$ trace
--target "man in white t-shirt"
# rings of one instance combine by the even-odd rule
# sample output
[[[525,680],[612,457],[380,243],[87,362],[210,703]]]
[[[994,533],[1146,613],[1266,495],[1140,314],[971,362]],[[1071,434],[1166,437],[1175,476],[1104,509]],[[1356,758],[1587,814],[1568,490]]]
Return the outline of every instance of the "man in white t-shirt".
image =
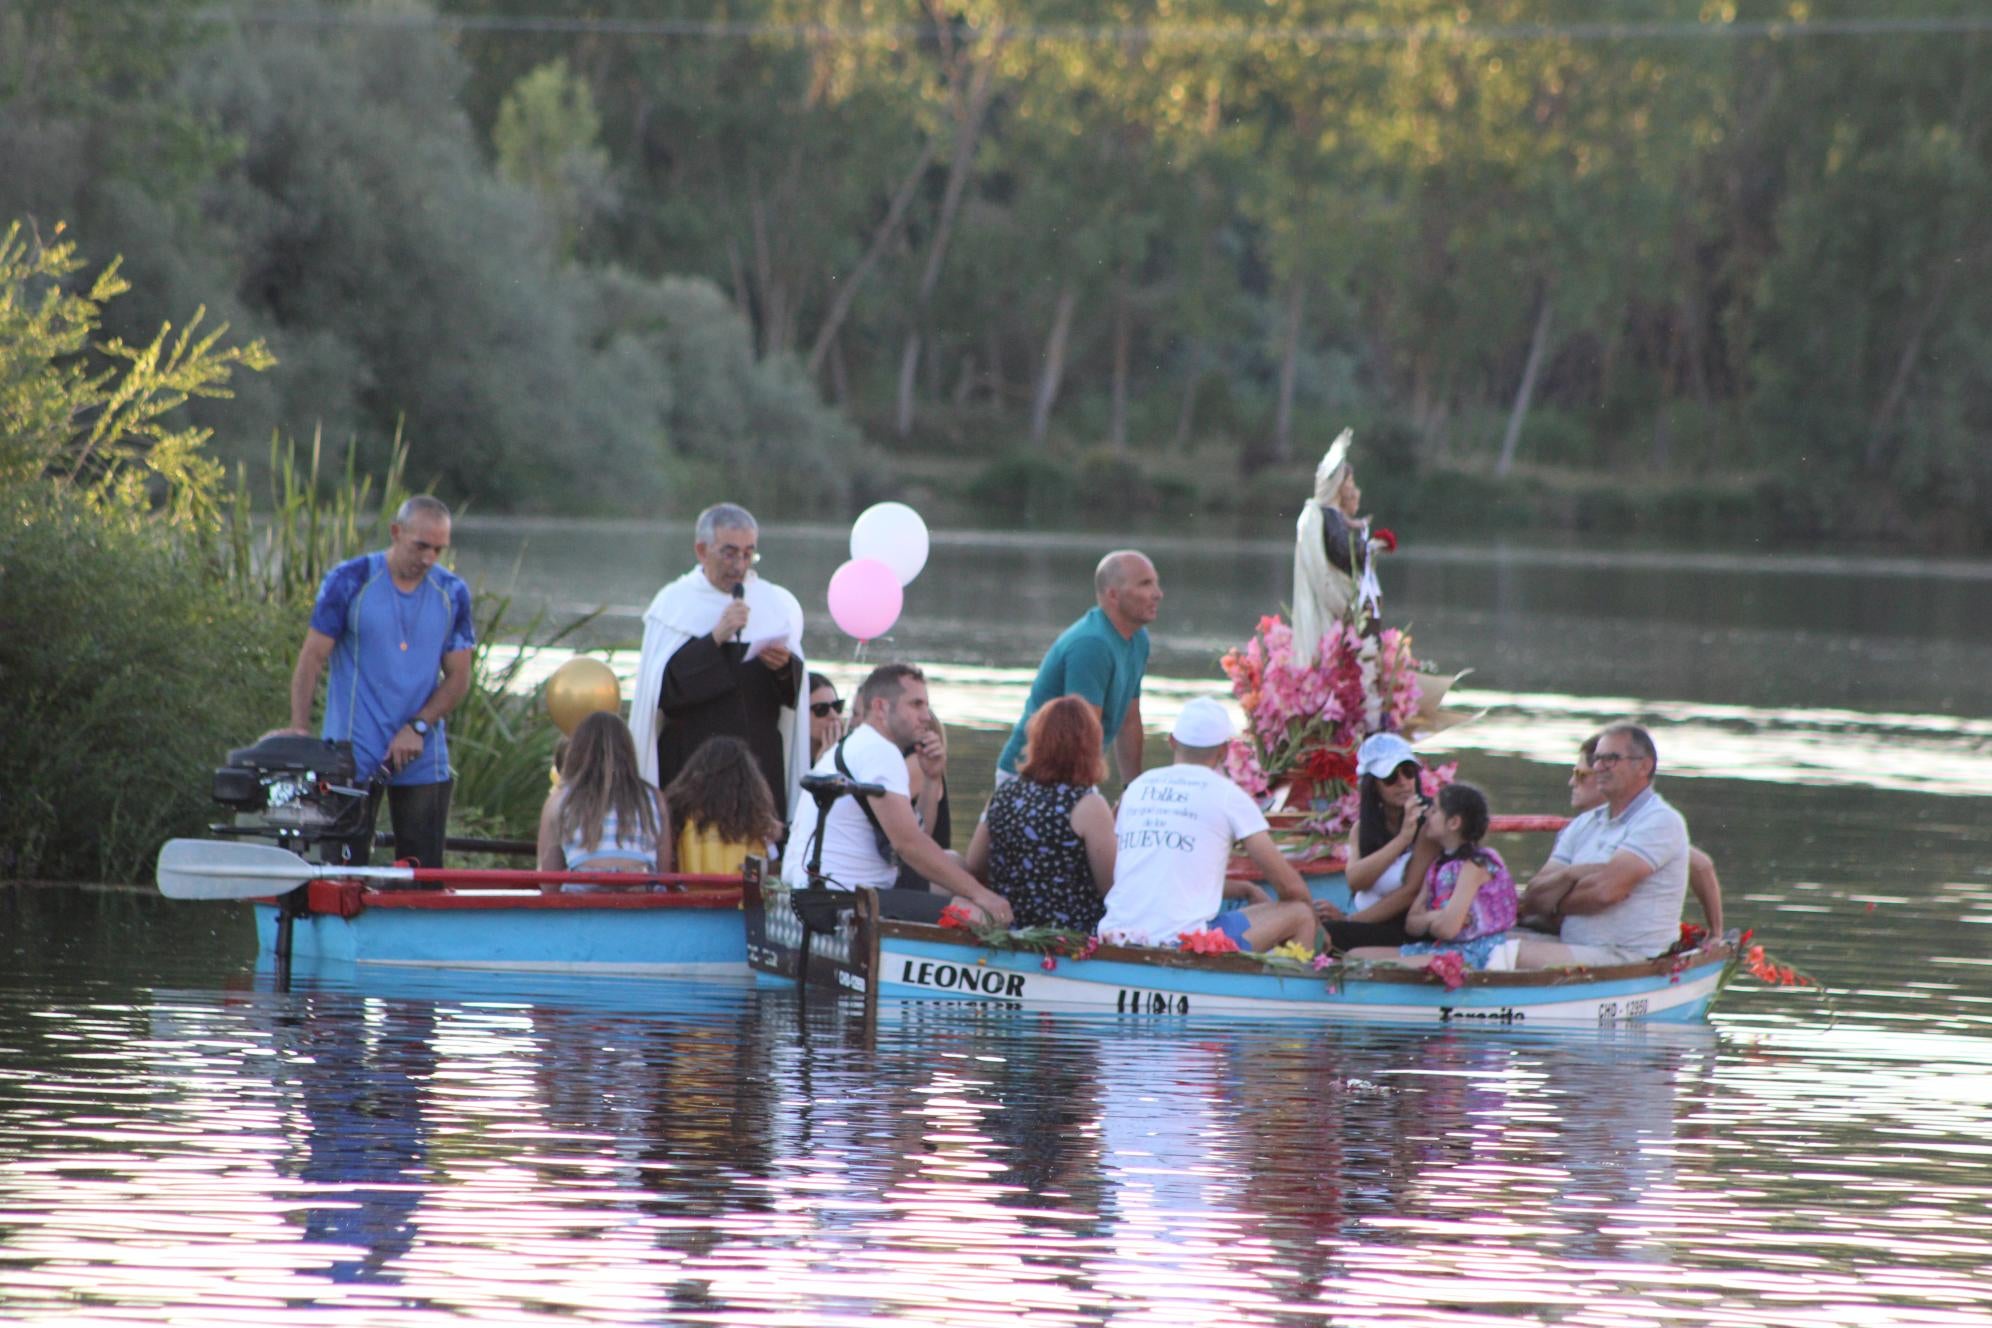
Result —
[[[1200,697],[1186,704],[1171,733],[1174,764],[1145,772],[1124,789],[1116,820],[1117,847],[1113,882],[1098,933],[1110,941],[1172,946],[1185,931],[1221,930],[1245,949],[1262,951],[1292,940],[1313,947],[1317,923],[1307,885],[1273,844],[1263,812],[1220,770],[1234,731],[1228,712],[1215,700]],[[1240,844],[1281,896],[1278,901],[1257,902],[1230,912],[1219,911],[1227,891],[1226,869],[1235,844]],[[1265,900],[1263,890],[1241,883],[1235,893]]]
[[[1652,789],[1658,754],[1647,730],[1630,723],[1615,723],[1599,733],[1590,763],[1591,779],[1604,802],[1571,821],[1558,838],[1547,865],[1532,879],[1521,909],[1521,921],[1541,920],[1558,929],[1556,938],[1533,938],[1523,931],[1515,967],[1600,966],[1641,961],[1663,953],[1678,940],[1680,913],[1688,886],[1690,849],[1686,821]]]
[[[921,877],[1003,925],[1013,920],[1008,902],[976,880],[959,861],[921,828],[910,800],[907,758],[928,730],[931,718],[925,677],[916,666],[892,662],[876,667],[856,693],[851,733],[823,753],[810,773],[814,775],[841,774],[857,783],[881,785],[887,792],[869,799],[873,817],[868,817],[856,794],[834,801],[824,821],[820,871],[830,889],[878,889],[883,916],[934,922],[948,900],[928,892],[893,888],[900,872],[894,854]],[[782,877],[793,889],[804,886],[818,815],[814,799],[804,796],[796,810],[785,855]]]

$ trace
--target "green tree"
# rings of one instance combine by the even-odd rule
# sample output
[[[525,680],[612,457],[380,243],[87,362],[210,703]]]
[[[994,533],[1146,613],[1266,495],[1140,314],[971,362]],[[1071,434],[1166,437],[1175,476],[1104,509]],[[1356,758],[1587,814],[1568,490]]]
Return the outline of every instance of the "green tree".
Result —
[[[16,224],[0,242],[0,689],[8,719],[8,741],[0,746],[0,874],[135,880],[165,835],[196,829],[207,810],[205,771],[281,693],[291,634],[261,602],[235,595],[218,577],[221,471],[202,454],[207,432],[179,421],[191,396],[224,397],[235,370],[266,367],[267,351],[163,330],[143,349],[100,337],[105,304],[125,289],[115,264],[72,286],[84,266],[69,243],[39,246]]]
[[[610,210],[616,203],[608,156],[599,141],[600,123],[588,85],[571,74],[565,59],[554,59],[522,78],[500,105],[492,136],[502,175],[536,194],[550,215],[557,230],[556,250],[565,257],[573,257],[581,233],[597,214]]]

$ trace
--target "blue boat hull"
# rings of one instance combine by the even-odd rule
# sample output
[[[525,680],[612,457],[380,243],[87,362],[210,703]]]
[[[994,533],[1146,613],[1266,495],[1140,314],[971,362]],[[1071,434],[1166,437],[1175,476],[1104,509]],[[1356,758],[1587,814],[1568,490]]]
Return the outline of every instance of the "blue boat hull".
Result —
[[[746,975],[746,945],[738,906],[658,909],[563,907],[555,909],[496,905],[471,909],[366,909],[351,917],[314,913],[292,919],[291,959],[464,969],[631,975]],[[258,902],[255,911],[259,949],[276,952],[278,907]]]
[[[1611,1025],[1626,1022],[1699,1022],[1704,1020],[1734,961],[1727,947],[1705,952],[1676,973],[1657,965],[1637,965],[1585,974],[1570,972],[1476,975],[1457,990],[1411,973],[1383,973],[1361,978],[1246,968],[1257,961],[1230,958],[1201,965],[1176,956],[1130,959],[1122,948],[1088,959],[1056,958],[1049,969],[1039,954],[911,936],[912,927],[881,923],[876,988],[880,999],[968,1001],[1027,1009],[1078,1010],[1151,1017],[1209,1014],[1408,1024]]]
[[[1242,953],[1202,956],[1158,948],[1104,945],[1085,959],[984,945],[971,931],[882,919],[873,892],[809,892],[808,910],[819,918],[810,935],[797,911],[803,896],[751,885],[745,892],[749,963],[763,978],[859,994],[869,1001],[970,1004],[998,1008],[1078,1012],[1147,1018],[1211,1015],[1424,1025],[1614,1026],[1625,1023],[1701,1023],[1737,963],[1737,946],[1727,939],[1685,955],[1608,968],[1469,974],[1463,985],[1449,989],[1432,973],[1384,964],[1332,965],[1320,972],[1299,964],[1272,964]],[[825,921],[821,910],[835,898],[835,920]]]

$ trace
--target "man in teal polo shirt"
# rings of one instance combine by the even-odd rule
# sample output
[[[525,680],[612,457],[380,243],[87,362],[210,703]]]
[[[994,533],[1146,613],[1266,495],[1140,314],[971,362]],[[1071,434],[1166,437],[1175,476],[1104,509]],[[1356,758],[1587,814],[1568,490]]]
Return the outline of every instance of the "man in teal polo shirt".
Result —
[[[1041,705],[1064,696],[1078,696],[1094,708],[1100,717],[1106,749],[1115,752],[1123,785],[1141,773],[1143,739],[1139,697],[1150,648],[1147,625],[1155,620],[1163,595],[1156,569],[1148,558],[1133,549],[1107,553],[1094,573],[1097,605],[1059,636],[1046,655],[1037,674],[1024,711],[998,760],[997,784],[1014,777],[1022,759],[1027,723]]]

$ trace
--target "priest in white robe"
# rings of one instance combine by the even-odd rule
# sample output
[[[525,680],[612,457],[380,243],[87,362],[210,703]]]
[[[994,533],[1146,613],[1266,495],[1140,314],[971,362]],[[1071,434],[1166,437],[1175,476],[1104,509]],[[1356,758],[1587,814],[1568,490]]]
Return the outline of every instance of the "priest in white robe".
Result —
[[[758,527],[750,512],[731,504],[718,504],[701,513],[695,529],[696,566],[659,590],[645,614],[641,661],[632,700],[630,723],[642,776],[660,788],[668,784],[700,744],[723,733],[745,741],[774,794],[778,814],[786,820],[799,795],[799,781],[808,768],[809,748],[805,715],[807,670],[801,647],[803,613],[794,595],[756,575]]]

